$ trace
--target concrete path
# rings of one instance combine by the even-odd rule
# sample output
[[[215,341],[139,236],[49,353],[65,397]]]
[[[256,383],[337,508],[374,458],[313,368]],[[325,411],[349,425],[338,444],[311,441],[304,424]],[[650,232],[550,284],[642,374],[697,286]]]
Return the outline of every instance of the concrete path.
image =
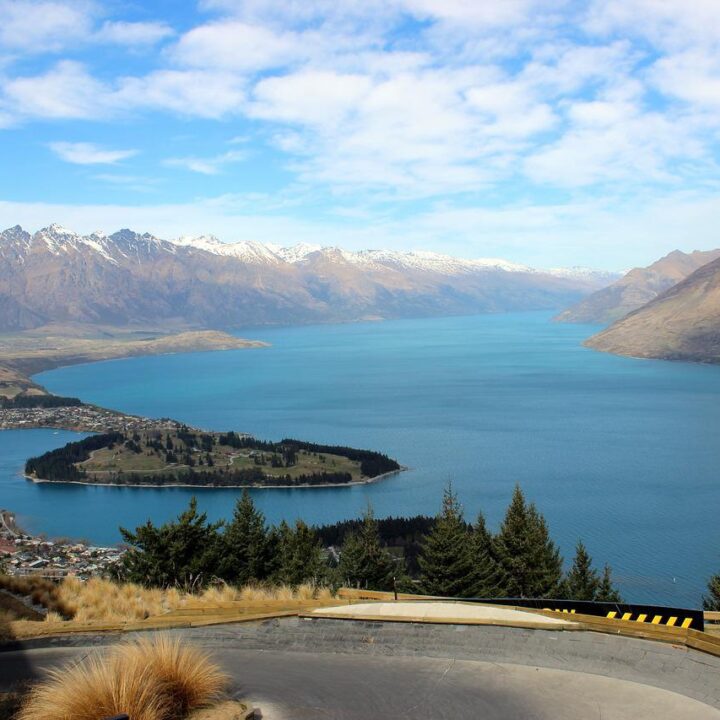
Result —
[[[574,623],[560,617],[556,618],[508,608],[458,602],[446,602],[442,601],[426,602],[401,601],[384,603],[366,603],[325,608],[312,611],[316,615],[331,615],[339,617],[383,617],[441,619],[445,618],[458,619],[466,619],[513,624],[531,623],[541,625],[573,625]]]

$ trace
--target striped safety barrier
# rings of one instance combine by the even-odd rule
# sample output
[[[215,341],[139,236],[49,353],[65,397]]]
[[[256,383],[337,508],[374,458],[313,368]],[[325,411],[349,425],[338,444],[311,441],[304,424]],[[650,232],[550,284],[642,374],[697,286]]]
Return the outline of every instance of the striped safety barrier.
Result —
[[[659,606],[569,600],[514,598],[474,598],[473,601],[493,604],[518,606],[573,614],[577,613],[627,621],[702,631],[704,630],[704,618],[702,610]]]

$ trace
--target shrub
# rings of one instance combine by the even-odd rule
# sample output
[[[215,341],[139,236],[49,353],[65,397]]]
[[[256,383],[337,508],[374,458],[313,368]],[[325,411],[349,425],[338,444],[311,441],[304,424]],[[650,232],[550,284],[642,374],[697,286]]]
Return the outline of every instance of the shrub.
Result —
[[[50,671],[48,679],[32,689],[18,716],[18,720],[55,720],[59,718],[71,718],[75,720],[94,720],[125,712],[134,720],[176,720],[194,709],[208,704],[217,699],[227,683],[227,678],[206,654],[192,647],[182,646],[179,640],[157,635],[154,639],[140,639],[114,648],[104,655],[94,655],[75,665]]]

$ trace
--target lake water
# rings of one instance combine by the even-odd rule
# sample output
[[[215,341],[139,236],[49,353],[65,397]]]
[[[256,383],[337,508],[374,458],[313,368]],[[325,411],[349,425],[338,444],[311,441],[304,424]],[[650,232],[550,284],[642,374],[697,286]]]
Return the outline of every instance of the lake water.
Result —
[[[248,331],[244,335],[271,342],[270,348],[131,359],[58,369],[36,378],[54,392],[137,414],[172,417],[209,430],[235,429],[271,439],[293,436],[309,440],[383,450],[412,469],[373,485],[349,488],[252,491],[270,521],[300,517],[311,523],[325,523],[357,516],[370,501],[378,516],[437,512],[443,486],[451,479],[470,519],[481,509],[496,529],[516,482],[544,513],[566,559],[582,537],[598,565],[609,562],[628,600],[697,605],[709,575],[720,571],[720,441],[720,367],[618,358],[584,349],[580,344],[595,328],[553,324],[545,312]],[[118,540],[118,525],[133,527],[150,517],[160,523],[184,509],[193,491],[34,485],[17,476],[27,456],[64,444],[73,434],[48,431],[0,432],[0,505],[15,509],[31,530],[108,542]],[[198,490],[200,505],[213,518],[230,516],[238,490]]]

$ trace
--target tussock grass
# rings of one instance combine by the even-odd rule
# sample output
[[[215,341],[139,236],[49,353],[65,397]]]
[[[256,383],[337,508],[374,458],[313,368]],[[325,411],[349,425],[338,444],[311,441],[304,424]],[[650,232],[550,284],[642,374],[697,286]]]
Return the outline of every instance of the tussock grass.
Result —
[[[191,605],[195,608],[202,606],[213,607],[222,603],[259,604],[265,601],[287,601],[328,600],[335,596],[329,588],[308,584],[292,587],[288,586],[254,585],[237,588],[222,583],[195,594],[189,594],[176,588],[162,589],[149,589],[134,583],[119,583],[97,577],[84,581],[70,576],[59,583],[36,578],[0,576],[0,586],[18,595],[30,598],[34,603],[43,605],[48,611],[46,622],[53,623],[68,619],[75,623],[128,622],[140,621]]]
[[[94,720],[125,712],[134,720],[175,720],[184,717],[194,709],[205,706],[219,698],[227,685],[228,679],[206,654],[192,647],[181,645],[180,640],[157,635],[154,639],[143,639],[117,646],[104,655],[94,655],[75,665],[50,671],[48,679],[31,690],[18,716],[18,720],[56,720],[61,717],[76,720]]]
[[[59,585],[50,580],[39,578],[0,575],[0,587],[14,594],[28,598],[35,604],[41,605],[47,609],[52,610],[67,618],[72,617],[74,611],[73,607],[67,604],[61,594]]]

